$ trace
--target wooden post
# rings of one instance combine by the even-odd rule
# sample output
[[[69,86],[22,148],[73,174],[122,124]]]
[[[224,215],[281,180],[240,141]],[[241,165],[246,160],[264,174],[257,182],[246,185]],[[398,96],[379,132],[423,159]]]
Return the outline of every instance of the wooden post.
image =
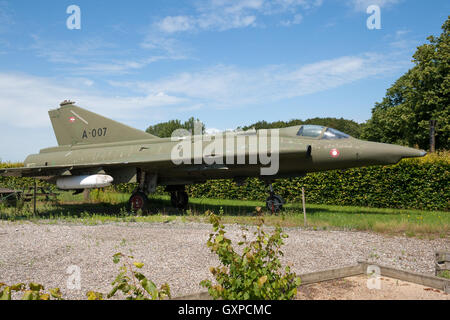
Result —
[[[84,197],[84,201],[87,202],[90,200],[90,189],[84,189],[83,195]]]
[[[430,120],[430,152],[433,153],[435,152],[435,129],[437,121],[435,120]]]
[[[34,182],[34,186],[33,199],[33,216],[37,215],[36,214],[36,205],[37,199],[36,201],[37,187],[37,182],[35,178]]]
[[[307,226],[306,209],[305,196],[305,191],[303,186],[302,188],[302,202],[303,206],[304,220],[304,226]]]

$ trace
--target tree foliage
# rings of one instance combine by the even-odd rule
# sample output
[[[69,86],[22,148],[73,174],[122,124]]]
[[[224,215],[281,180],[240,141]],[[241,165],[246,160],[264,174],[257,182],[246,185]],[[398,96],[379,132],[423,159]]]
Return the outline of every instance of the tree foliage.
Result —
[[[174,131],[180,129],[184,129],[188,131],[192,134],[195,133],[204,133],[205,129],[204,123],[199,122],[201,121],[192,117],[183,123],[179,120],[172,120],[154,125],[147,128],[146,132],[151,133],[149,134],[155,135],[161,138],[166,138],[171,137]]]
[[[427,38],[429,42],[419,47],[413,56],[414,67],[396,81],[394,85],[388,89],[385,97],[381,102],[376,104],[372,112],[372,117],[363,128],[362,137],[368,140],[389,143],[393,143],[411,146],[417,146],[427,150],[429,146],[429,134],[430,120],[437,120],[436,137],[436,149],[450,149],[450,116],[449,112],[450,100],[450,16],[442,27],[442,34],[438,37],[431,36]]]

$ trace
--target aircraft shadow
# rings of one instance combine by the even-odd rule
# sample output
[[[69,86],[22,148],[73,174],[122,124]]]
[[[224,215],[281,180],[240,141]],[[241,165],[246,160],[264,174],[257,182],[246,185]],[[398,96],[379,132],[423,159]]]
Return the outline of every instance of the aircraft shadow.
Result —
[[[233,216],[255,216],[262,212],[267,215],[271,213],[266,208],[263,201],[260,205],[261,211],[257,212],[256,206],[252,205],[230,204],[217,204],[203,203],[196,201],[189,204],[187,210],[182,210],[172,207],[170,200],[158,199],[150,199],[150,212],[146,215],[153,215],[184,216],[188,215],[197,216],[202,216],[208,211],[218,214]],[[90,202],[88,203],[69,203],[55,204],[47,208],[43,207],[38,207],[36,218],[42,219],[63,218],[88,218],[97,215],[115,217],[131,217],[137,214],[127,211],[127,202],[113,204],[100,202]],[[339,210],[338,214],[347,214],[351,215],[360,214],[384,214],[375,208],[365,208],[361,211],[353,210]],[[302,215],[303,211],[301,206],[291,205],[282,211],[282,214],[289,215]],[[29,210],[19,210],[13,214],[14,220],[28,220],[33,216]],[[307,208],[307,216],[323,213],[337,213],[337,210],[325,208]],[[0,212],[0,220],[11,220],[12,214],[4,214]]]

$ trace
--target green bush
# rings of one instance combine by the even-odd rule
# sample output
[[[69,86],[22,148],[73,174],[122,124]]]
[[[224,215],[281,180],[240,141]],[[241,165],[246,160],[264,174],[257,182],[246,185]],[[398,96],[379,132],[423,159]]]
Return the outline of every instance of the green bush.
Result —
[[[169,284],[163,284],[159,290],[155,284],[141,273],[136,270],[142,268],[145,264],[138,262],[131,263],[132,256],[126,256],[121,253],[118,253],[113,256],[114,263],[119,263],[122,258],[127,259],[120,268],[119,273],[115,280],[113,282],[113,289],[108,293],[107,297],[110,298],[114,296],[119,290],[125,295],[127,300],[160,300],[171,297]]]
[[[209,268],[218,284],[213,284],[209,279],[201,282],[202,286],[208,288],[209,293],[214,299],[237,300],[289,300],[295,298],[297,294],[297,288],[301,282],[295,273],[291,273],[288,265],[283,273],[280,258],[284,254],[280,249],[284,243],[282,239],[287,238],[287,234],[283,233],[281,228],[277,227],[272,235],[266,233],[261,229],[264,222],[261,218],[254,233],[255,240],[249,242],[245,233],[243,235],[243,240],[237,244],[243,246],[242,253],[237,253],[233,247],[231,240],[225,237],[226,232],[219,217],[210,213],[210,221],[213,225],[214,233],[210,234],[207,246],[218,256],[221,266]],[[243,227],[244,232],[249,231]]]
[[[450,195],[450,163],[448,154],[428,156],[424,159],[407,159],[394,166],[376,166],[311,173],[302,178],[282,179],[278,180],[273,184],[275,192],[280,195],[288,202],[296,202],[301,201],[301,188],[305,187],[307,203],[319,204],[361,206],[384,208],[394,208],[432,210],[443,210],[448,211],[450,207],[449,199]],[[234,199],[264,201],[267,197],[267,188],[263,182],[255,178],[247,179],[245,184],[241,186],[236,185],[232,180],[211,180],[204,184],[188,186],[188,192],[191,197],[201,198]]]
[[[34,178],[30,178],[4,177],[0,176],[0,187],[18,190],[23,190],[34,187]],[[21,167],[24,165],[21,163],[0,163],[0,168],[14,168]],[[57,189],[55,185],[40,181],[39,185],[53,191]]]

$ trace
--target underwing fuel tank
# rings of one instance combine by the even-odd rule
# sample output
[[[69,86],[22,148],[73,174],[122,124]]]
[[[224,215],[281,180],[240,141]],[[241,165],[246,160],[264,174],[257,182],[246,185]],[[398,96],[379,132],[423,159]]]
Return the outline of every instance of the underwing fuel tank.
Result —
[[[112,177],[108,175],[102,175],[99,174],[95,175],[70,176],[66,177],[58,178],[56,182],[57,187],[62,190],[69,190],[86,189],[101,188],[106,187],[111,185],[113,181]]]

